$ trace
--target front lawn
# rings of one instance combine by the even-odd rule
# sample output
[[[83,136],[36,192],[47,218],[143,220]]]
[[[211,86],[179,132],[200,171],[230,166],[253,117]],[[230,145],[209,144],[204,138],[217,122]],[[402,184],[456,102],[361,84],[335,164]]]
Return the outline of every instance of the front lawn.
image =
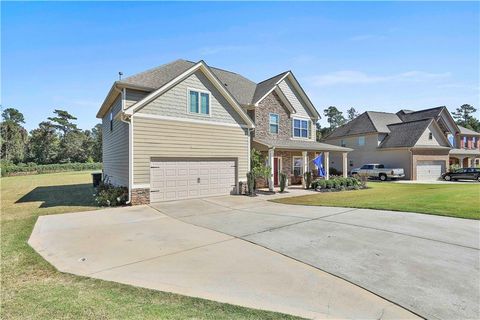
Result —
[[[1,292],[0,319],[193,319],[295,319],[292,317],[276,313],[249,309],[211,301],[144,289],[126,285],[67,274],[59,272],[34,251],[27,242],[38,215],[56,214],[97,209],[92,196],[94,191],[91,185],[91,177],[89,172],[66,172],[68,173],[49,174],[1,178]]]
[[[289,204],[349,207],[414,212],[455,217],[473,219],[480,219],[480,184],[476,183],[468,184],[408,184],[377,182],[368,182],[369,189],[352,191],[324,193],[318,193],[311,195],[278,199],[272,201]]]

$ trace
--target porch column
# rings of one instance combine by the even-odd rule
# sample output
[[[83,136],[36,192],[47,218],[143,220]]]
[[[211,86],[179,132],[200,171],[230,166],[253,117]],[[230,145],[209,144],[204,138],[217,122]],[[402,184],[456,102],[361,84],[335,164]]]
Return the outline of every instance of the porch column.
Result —
[[[268,150],[268,165],[270,168],[270,172],[268,182],[269,191],[274,191],[274,149],[272,148]]]
[[[343,164],[343,177],[345,177],[346,179],[348,172],[348,167],[347,156],[347,152],[343,152],[342,154]]]
[[[325,175],[325,179],[328,180],[329,180],[329,152],[324,152],[324,161]]]
[[[304,176],[302,178],[302,184],[303,188],[307,188],[306,182],[305,179],[305,174],[308,170],[308,160],[307,151],[302,151],[302,156],[303,160],[302,163],[303,167],[303,171],[302,169]]]
[[[464,167],[463,164],[464,157],[459,157],[461,156],[458,157],[459,161],[460,168],[463,168]]]
[[[467,161],[468,161],[468,167],[473,167],[473,158],[471,157],[469,157]]]

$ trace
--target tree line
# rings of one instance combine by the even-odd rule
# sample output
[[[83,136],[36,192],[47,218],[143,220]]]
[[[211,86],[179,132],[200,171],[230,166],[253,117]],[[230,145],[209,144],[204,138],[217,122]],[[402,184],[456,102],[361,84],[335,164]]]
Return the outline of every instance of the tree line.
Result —
[[[347,116],[345,117],[342,111],[338,110],[334,105],[324,109],[324,115],[326,118],[329,125],[328,127],[321,127],[319,123],[317,123],[317,141],[319,141],[335,129],[356,118],[359,114],[354,107],[347,109]],[[480,133],[480,121],[473,115],[476,113],[477,109],[468,104],[464,104],[457,108],[455,112],[452,112],[452,116],[457,124]]]
[[[22,126],[25,122],[24,115],[18,110],[14,108],[6,108],[2,113],[2,122],[0,123],[1,139],[1,160],[5,162],[14,164],[25,163],[46,164],[102,162],[102,131],[101,124],[97,124],[90,130],[85,130],[79,129],[75,123],[76,117],[64,110],[55,109],[53,117],[48,117],[46,121],[42,121],[37,127],[29,132]]]

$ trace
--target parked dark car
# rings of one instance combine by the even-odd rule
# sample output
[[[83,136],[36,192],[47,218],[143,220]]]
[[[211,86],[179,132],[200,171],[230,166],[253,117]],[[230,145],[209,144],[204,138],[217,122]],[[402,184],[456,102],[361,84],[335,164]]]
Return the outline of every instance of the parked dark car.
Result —
[[[462,180],[476,180],[480,182],[480,168],[461,168],[442,174],[442,178],[447,181],[452,181],[461,179]]]

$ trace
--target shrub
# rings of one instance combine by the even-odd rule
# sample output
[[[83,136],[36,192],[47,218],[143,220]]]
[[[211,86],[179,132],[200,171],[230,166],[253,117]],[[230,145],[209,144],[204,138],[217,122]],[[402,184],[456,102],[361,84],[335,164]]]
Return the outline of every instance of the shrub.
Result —
[[[99,206],[118,206],[126,204],[128,197],[128,188],[124,187],[120,187],[114,186],[109,183],[101,182],[97,188],[97,191],[95,195],[95,200]]]
[[[325,180],[325,188],[328,189],[332,189],[333,187],[333,181],[331,180]]]
[[[248,194],[251,196],[255,195],[255,174],[250,171],[251,172],[247,172],[247,176]]]
[[[280,192],[284,192],[286,186],[287,180],[287,175],[285,173],[281,172],[280,175]]]
[[[20,163],[15,165],[11,163],[5,162],[1,162],[1,175],[4,176],[22,175],[33,174],[39,174],[59,172],[72,171],[94,170],[98,170],[102,169],[102,163],[72,163],[56,164],[38,165],[34,163]]]

